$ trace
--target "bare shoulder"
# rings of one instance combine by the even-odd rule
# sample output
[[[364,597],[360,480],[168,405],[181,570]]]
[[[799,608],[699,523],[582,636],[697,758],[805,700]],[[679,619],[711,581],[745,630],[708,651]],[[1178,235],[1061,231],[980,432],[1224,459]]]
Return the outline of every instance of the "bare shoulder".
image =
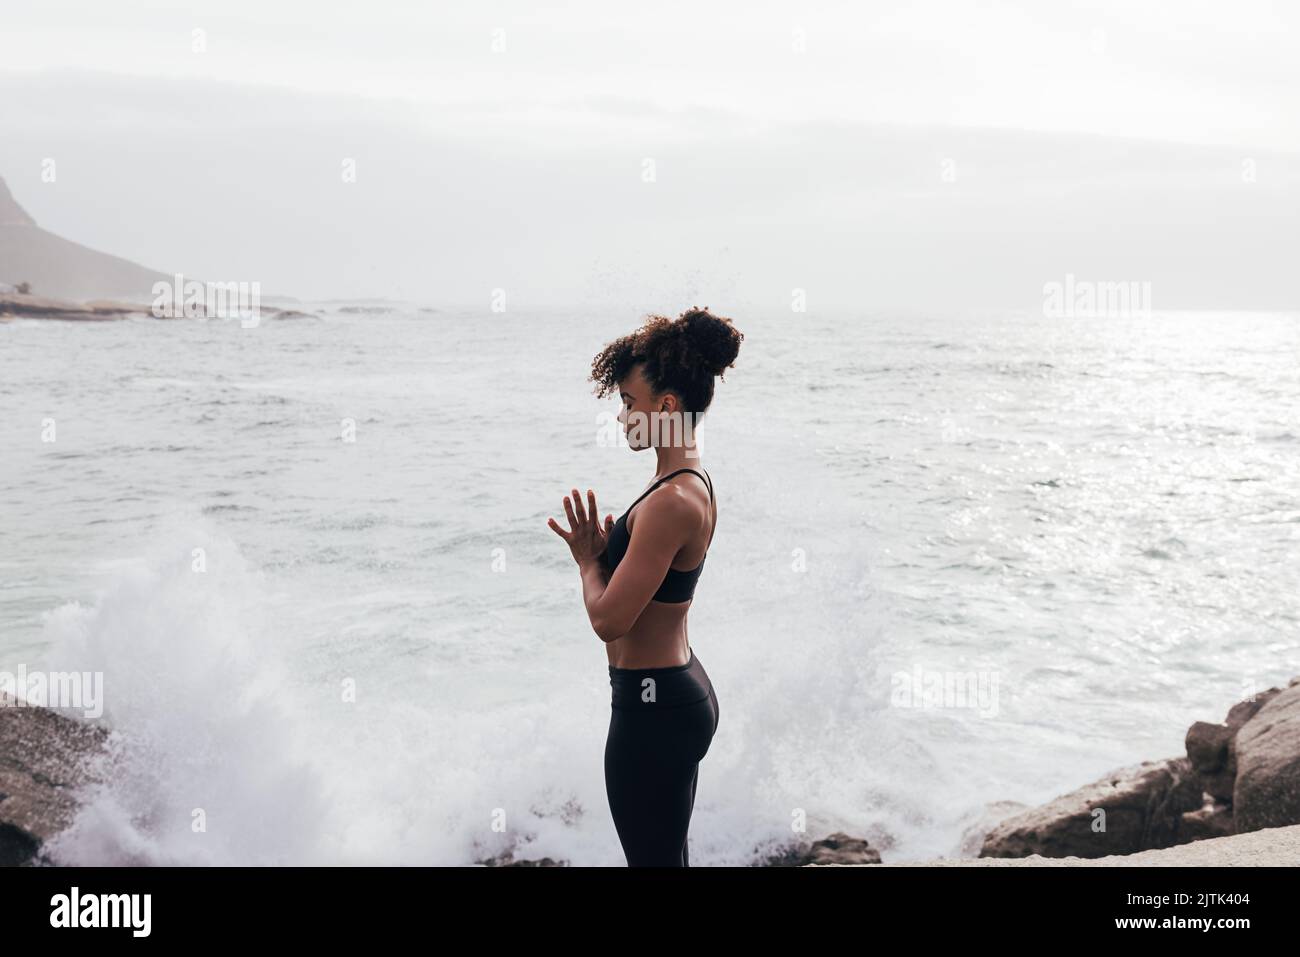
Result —
[[[690,527],[699,520],[709,521],[711,518],[709,500],[697,494],[697,490],[671,480],[664,483],[642,502],[639,509],[655,516],[655,524],[668,523],[676,527]]]

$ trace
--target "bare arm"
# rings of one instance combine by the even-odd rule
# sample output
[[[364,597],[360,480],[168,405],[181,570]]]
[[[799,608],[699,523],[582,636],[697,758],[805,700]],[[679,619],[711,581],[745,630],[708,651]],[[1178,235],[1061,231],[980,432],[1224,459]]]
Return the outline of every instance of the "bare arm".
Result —
[[[599,558],[613,522],[611,516],[607,516],[604,529],[600,529],[592,517],[598,514],[593,493],[588,489],[588,511],[584,509],[574,490],[575,513],[566,497],[565,502],[571,529],[566,535],[552,519],[549,524],[569,544],[582,576],[584,604],[594,631],[603,642],[615,641],[629,631],[663,581],[675,556],[685,542],[695,514],[688,500],[677,494],[655,494],[648,496],[640,506],[627,551],[612,576],[608,576]]]
[[[687,539],[687,532],[696,516],[689,502],[681,495],[668,493],[648,496],[640,506],[627,551],[605,586],[593,596],[587,590],[587,578],[584,572],[584,597],[592,627],[603,642],[619,639],[630,630],[663,582],[674,558]]]

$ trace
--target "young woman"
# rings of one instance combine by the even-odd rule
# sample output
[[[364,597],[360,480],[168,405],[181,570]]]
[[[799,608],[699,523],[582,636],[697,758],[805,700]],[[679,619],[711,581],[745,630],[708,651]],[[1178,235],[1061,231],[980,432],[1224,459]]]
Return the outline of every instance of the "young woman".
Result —
[[[592,375],[599,398],[617,389],[624,405],[619,418],[633,450],[656,449],[655,479],[615,523],[611,514],[601,523],[594,493],[588,488],[585,508],[576,488],[563,500],[570,527],[566,533],[553,518],[547,523],[568,545],[581,571],[585,606],[593,628],[606,646],[612,695],[604,764],[610,810],[629,866],[688,866],[687,834],[696,792],[698,768],[718,727],[719,709],[711,681],[688,641],[687,616],[718,518],[712,480],[702,469],[693,429],[713,399],[714,379],[734,364],[743,336],[728,320],[694,308],[675,320],[653,315],[638,331],[609,343],[593,360]]]

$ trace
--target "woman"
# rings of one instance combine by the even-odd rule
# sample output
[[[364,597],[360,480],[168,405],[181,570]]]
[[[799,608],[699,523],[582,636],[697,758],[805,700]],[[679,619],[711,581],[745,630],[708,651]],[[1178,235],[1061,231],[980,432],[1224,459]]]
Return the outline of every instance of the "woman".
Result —
[[[674,320],[654,315],[638,330],[607,345],[593,360],[592,375],[599,398],[617,389],[624,403],[619,418],[632,449],[656,449],[655,479],[616,522],[607,514],[602,528],[594,493],[588,488],[586,508],[575,489],[564,500],[568,533],[552,518],[548,525],[566,541],[581,571],[585,606],[593,628],[606,646],[612,694],[611,715],[604,760],[607,797],[628,866],[688,866],[687,834],[696,792],[698,768],[718,727],[719,709],[711,681],[687,640],[687,615],[718,518],[711,480],[701,466],[693,428],[712,401],[715,379],[734,364],[743,336],[728,320],[694,308]]]

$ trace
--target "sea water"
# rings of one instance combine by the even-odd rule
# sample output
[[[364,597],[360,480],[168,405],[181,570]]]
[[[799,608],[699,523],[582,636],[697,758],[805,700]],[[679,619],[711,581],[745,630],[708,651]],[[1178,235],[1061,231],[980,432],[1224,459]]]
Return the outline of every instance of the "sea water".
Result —
[[[624,864],[605,798],[602,758],[609,713],[607,658],[582,609],[576,564],[548,524],[571,488],[594,488],[601,513],[619,514],[650,481],[656,461],[607,440],[619,400],[595,398],[587,374],[600,346],[638,324],[635,314],[450,312],[397,305],[360,313],[318,303],[314,318],[264,321],[252,330],[232,321],[0,322],[0,670],[103,672],[103,721],[113,732],[102,785],[85,793],[77,822],[50,847],[57,861],[82,864],[466,864],[505,853],[593,866]],[[689,617],[689,638],[719,696],[720,727],[702,767],[691,832],[693,864],[749,864],[787,843],[842,831],[867,838],[891,861],[961,854],[963,837],[995,801],[1042,802],[1128,763],[1179,755],[1192,720],[1221,720],[1231,703],[1300,673],[1300,317],[1294,314],[1160,313],[1137,319],[1071,319],[1007,313],[956,315],[736,315],[746,339],[698,434],[719,501],[719,523]]]

